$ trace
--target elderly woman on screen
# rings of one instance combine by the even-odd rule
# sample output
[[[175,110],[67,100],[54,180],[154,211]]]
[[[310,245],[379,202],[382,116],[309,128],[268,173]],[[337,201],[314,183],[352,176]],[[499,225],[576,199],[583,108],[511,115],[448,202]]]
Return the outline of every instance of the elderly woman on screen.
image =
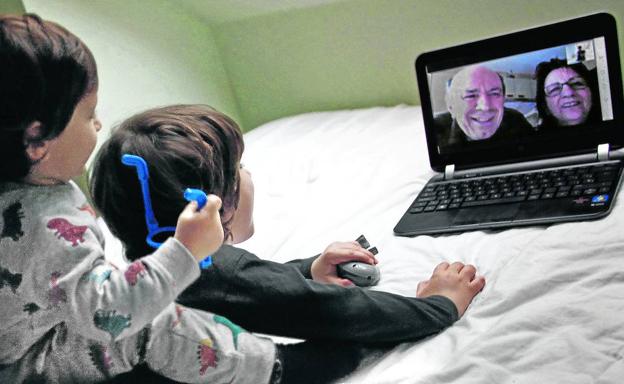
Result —
[[[542,62],[536,66],[535,76],[537,83],[536,106],[542,120],[539,129],[557,127],[575,126],[599,120],[600,112],[600,106],[597,98],[598,94],[596,76],[581,63],[568,64],[565,60],[557,59],[552,59],[547,62]]]

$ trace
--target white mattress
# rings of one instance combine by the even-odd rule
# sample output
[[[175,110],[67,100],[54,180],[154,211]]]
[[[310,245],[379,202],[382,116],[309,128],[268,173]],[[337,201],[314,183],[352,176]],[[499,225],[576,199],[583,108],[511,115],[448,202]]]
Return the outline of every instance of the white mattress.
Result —
[[[382,280],[375,289],[414,296],[418,281],[427,279],[438,262],[458,260],[475,265],[486,278],[486,287],[476,298],[462,319],[443,332],[420,342],[402,344],[378,360],[355,372],[346,382],[353,383],[619,383],[624,382],[624,207],[619,200],[610,215],[602,220],[494,231],[478,231],[444,236],[394,237],[392,228],[432,174],[429,166],[420,107],[402,106],[304,114],[271,122],[245,135],[246,148],[242,161],[252,173],[256,188],[256,235],[241,246],[263,258],[283,262],[320,253],[331,241],[354,239],[362,233],[378,248]]]

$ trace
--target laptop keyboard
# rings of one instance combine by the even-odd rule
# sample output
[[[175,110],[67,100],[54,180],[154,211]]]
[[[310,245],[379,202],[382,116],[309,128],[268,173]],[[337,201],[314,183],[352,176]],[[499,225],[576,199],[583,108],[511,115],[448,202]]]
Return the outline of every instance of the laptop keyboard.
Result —
[[[555,169],[535,172],[517,173],[504,175],[430,183],[426,185],[410,208],[409,212],[414,214],[479,206],[513,203],[527,201],[573,197],[592,196],[609,193],[617,179],[619,168],[619,163],[608,163]]]

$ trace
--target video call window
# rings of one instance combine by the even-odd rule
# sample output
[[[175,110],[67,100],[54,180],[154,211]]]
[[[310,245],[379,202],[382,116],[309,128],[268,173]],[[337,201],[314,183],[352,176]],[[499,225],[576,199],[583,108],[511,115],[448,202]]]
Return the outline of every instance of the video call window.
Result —
[[[445,147],[467,146],[474,142],[492,143],[574,127],[590,127],[592,123],[612,120],[613,116],[604,37],[593,39],[474,64],[431,72],[428,76],[432,112],[438,136],[438,148],[441,154]]]

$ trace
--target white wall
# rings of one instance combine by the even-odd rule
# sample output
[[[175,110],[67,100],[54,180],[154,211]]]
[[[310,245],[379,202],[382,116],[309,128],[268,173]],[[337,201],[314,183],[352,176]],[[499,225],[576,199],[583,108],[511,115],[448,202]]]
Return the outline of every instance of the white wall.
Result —
[[[24,0],[25,11],[37,13],[43,18],[57,22],[81,38],[93,52],[98,66],[100,84],[98,114],[105,126],[99,137],[99,144],[108,136],[110,128],[133,113],[155,106],[180,103],[203,103],[211,105],[238,120],[239,112],[225,69],[222,64],[210,27],[181,10],[169,1],[159,0],[144,2],[121,0],[92,1],[74,0]]]

